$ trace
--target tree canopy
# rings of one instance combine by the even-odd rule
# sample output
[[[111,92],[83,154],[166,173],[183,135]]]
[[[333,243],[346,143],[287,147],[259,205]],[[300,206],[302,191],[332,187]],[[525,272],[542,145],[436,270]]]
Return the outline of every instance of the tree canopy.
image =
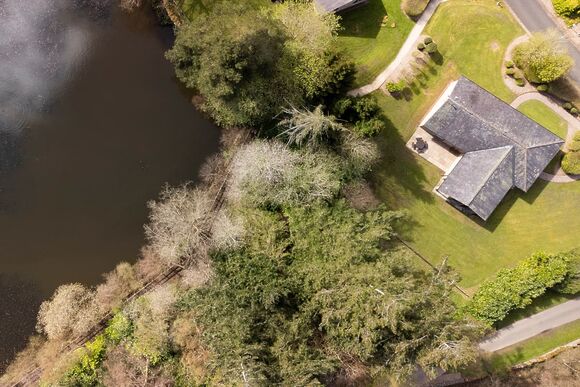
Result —
[[[544,83],[551,82],[560,78],[573,66],[574,62],[563,45],[561,39],[555,31],[549,31],[542,33],[536,33],[526,42],[522,43],[515,48],[513,57],[514,61],[519,68],[523,69],[528,79],[533,82]]]

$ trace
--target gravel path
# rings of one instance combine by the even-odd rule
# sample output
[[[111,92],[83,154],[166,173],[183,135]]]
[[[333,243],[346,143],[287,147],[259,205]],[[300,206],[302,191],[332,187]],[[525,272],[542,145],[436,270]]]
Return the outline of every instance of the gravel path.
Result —
[[[480,348],[485,351],[494,352],[515,344],[535,336],[543,332],[580,319],[580,297],[575,299],[561,304],[516,322],[506,327],[501,329],[480,344]]]

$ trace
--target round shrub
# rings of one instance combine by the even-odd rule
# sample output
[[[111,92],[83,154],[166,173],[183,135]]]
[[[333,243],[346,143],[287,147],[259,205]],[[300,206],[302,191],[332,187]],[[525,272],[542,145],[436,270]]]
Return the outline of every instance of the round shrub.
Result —
[[[425,51],[429,54],[433,54],[437,52],[438,48],[436,43],[432,42],[428,44],[427,44],[425,48]]]
[[[410,17],[415,18],[422,14],[429,2],[429,0],[402,0],[401,7],[404,13]]]
[[[514,66],[514,62],[510,60],[507,60],[505,64],[506,68],[513,68]]]
[[[570,113],[575,115],[578,114],[579,110],[575,107],[573,107],[570,109]]]
[[[433,42],[433,39],[431,37],[427,36],[424,40],[424,44],[427,45]]]
[[[572,107],[573,107],[571,103],[567,102],[565,102],[562,106],[565,110],[569,110],[568,111],[572,109]]]
[[[425,49],[425,45],[424,43],[420,43],[417,45],[417,49],[420,51],[423,51]]]
[[[569,152],[564,155],[562,162],[562,169],[568,174],[576,175],[580,173],[580,152]]]
[[[548,89],[548,85],[544,84],[541,84],[536,87],[539,92],[546,92]]]
[[[520,87],[521,87],[525,86],[525,82],[524,80],[520,78],[521,79],[516,79],[516,85]]]
[[[515,73],[515,69],[511,68],[508,68],[506,71],[506,75],[513,76]]]

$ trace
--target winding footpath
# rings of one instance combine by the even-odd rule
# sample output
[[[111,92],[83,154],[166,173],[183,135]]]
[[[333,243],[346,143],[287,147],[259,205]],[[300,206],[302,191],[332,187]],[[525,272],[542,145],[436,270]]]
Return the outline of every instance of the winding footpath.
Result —
[[[549,330],[580,319],[580,296],[578,298],[568,301],[536,314],[518,321],[499,330],[489,337],[479,345],[480,349],[489,352],[494,352],[521,342]]]
[[[423,31],[425,27],[439,5],[448,0],[431,0],[429,4],[418,20],[395,58],[375,79],[372,83],[350,91],[349,90],[348,95],[355,96],[363,96],[371,93],[379,89],[398,69],[400,65],[405,63],[408,56],[415,49],[416,43]]]

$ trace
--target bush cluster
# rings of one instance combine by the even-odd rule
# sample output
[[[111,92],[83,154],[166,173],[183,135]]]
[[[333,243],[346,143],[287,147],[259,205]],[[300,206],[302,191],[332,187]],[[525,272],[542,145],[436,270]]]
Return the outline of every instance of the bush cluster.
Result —
[[[530,304],[532,300],[542,295],[548,289],[564,281],[571,272],[568,258],[563,254],[551,255],[543,253],[537,253],[519,263],[516,267],[500,270],[495,278],[484,282],[466,306],[466,311],[474,317],[490,326],[504,319],[510,311],[524,307]]]
[[[580,3],[576,0],[552,0],[553,5],[556,12],[560,15],[568,17],[580,17]]]
[[[353,97],[345,97],[338,100],[333,106],[331,110],[332,114],[342,121],[346,121],[354,125],[353,131],[359,135],[365,137],[370,137],[379,133],[385,126],[382,116],[381,110],[373,96],[366,96],[357,98]]]
[[[404,80],[400,80],[396,82],[390,82],[386,83],[386,88],[388,92],[393,93],[398,93],[402,92],[405,88],[406,86]]]

